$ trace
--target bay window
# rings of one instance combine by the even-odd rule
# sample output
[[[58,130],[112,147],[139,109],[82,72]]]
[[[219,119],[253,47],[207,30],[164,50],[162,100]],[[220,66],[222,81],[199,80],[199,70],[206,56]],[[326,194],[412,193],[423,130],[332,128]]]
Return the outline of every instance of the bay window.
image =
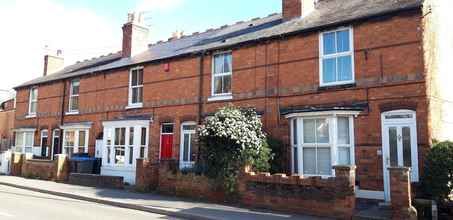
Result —
[[[333,114],[328,113],[324,114],[301,116],[291,117],[291,127],[292,173],[311,176],[333,176],[333,165],[349,165],[354,164],[354,155],[353,116],[351,115]]]
[[[73,153],[88,153],[88,129],[65,129],[63,133],[63,154],[69,155],[71,157]]]
[[[321,86],[326,86],[353,83],[354,81],[354,60],[353,37],[352,28],[343,28],[338,30],[321,33],[320,38],[320,82]]]
[[[212,79],[212,96],[222,96],[226,97],[231,96],[232,92],[231,82],[232,82],[232,52],[223,53],[217,54],[213,56]]]

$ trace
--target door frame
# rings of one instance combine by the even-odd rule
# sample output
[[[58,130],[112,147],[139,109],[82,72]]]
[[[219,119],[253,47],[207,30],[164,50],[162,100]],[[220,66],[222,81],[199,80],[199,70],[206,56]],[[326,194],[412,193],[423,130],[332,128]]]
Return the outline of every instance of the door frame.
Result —
[[[53,160],[56,153],[57,155],[59,150],[60,149],[55,149],[55,144],[61,145],[61,141],[60,137],[61,135],[61,130],[59,129],[53,129],[52,132],[52,139],[51,160]],[[55,143],[55,138],[58,138],[58,143]],[[57,133],[58,131],[58,135],[56,135]],[[60,145],[59,148],[61,147]]]
[[[387,155],[389,155],[389,146],[388,127],[411,127],[411,163],[412,167],[411,172],[411,182],[418,182],[419,178],[418,153],[417,121],[416,112],[412,110],[403,110],[397,110],[385,112],[384,111],[381,115],[382,152],[383,175],[384,185],[384,195],[385,201],[390,202],[390,178],[388,169],[387,168],[391,165],[388,165]],[[400,115],[405,115],[411,117],[393,118],[388,118],[386,117],[397,116]]]
[[[42,131],[41,129],[40,136],[40,145],[41,151],[40,155],[41,157],[45,157],[47,158],[49,156],[50,152],[48,152],[49,142],[49,130],[45,129],[43,129]],[[46,148],[45,151],[45,155],[43,155],[44,146],[43,145],[43,138],[47,138],[46,145],[48,145],[44,147]],[[44,137],[44,133],[48,133],[45,135]]]
[[[196,127],[197,123],[195,122],[183,122],[185,123],[181,123],[180,128],[180,150],[179,159],[180,169],[186,168],[188,167],[186,163],[183,163],[184,139],[184,134],[188,133],[191,134],[191,139],[196,133],[196,129],[194,130],[185,130],[191,132],[183,132],[185,131],[183,128],[184,126],[189,125],[195,125]],[[191,152],[193,145],[192,147],[192,142],[189,142],[188,150]],[[189,161],[193,166],[194,162],[194,161],[191,160],[191,155],[189,155],[188,159],[189,159],[188,163]]]
[[[162,139],[163,135],[172,135],[172,139],[174,139],[175,127],[175,123],[171,122],[164,122],[166,123],[161,123],[160,126],[159,144],[159,160],[163,159],[162,158]],[[163,126],[166,125],[172,125],[173,127],[173,132],[171,133],[163,133]],[[173,150],[172,148],[172,152],[173,154]]]

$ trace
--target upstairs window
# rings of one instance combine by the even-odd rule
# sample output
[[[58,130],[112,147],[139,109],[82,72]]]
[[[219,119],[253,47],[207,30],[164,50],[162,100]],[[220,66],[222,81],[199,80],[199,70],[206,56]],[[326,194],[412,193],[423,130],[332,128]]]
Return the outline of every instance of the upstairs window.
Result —
[[[214,55],[213,59],[213,63],[212,86],[212,96],[227,96],[231,95],[232,91],[231,87],[232,75],[232,52],[224,53]]]
[[[143,67],[138,67],[130,70],[130,74],[129,95],[129,103],[128,103],[130,107],[142,107],[143,99]]]
[[[339,29],[334,31],[322,33],[320,39],[320,76],[320,82],[321,86],[326,86],[353,83],[354,81],[354,62],[352,28],[347,28],[345,29]]]
[[[69,107],[69,111],[72,112],[78,112],[79,108],[79,93],[80,81],[78,80],[73,80],[72,82],[71,80],[70,92]]]
[[[28,112],[30,116],[35,116],[37,111],[38,97],[38,90],[35,86],[34,88],[31,88],[29,98],[29,112]]]

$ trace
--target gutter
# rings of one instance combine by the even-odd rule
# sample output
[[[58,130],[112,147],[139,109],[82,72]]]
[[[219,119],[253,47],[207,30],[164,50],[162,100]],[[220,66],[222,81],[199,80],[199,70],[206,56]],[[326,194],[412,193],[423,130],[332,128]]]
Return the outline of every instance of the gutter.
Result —
[[[326,29],[333,27],[367,20],[384,16],[396,14],[397,13],[422,9],[423,4],[418,4],[404,8],[398,8],[374,14],[341,21],[307,28],[281,34],[259,38],[249,40],[245,41],[222,46],[212,47],[208,49],[202,49],[167,57],[147,61],[139,62],[118,67],[114,67],[109,69],[106,69],[84,73],[79,75],[70,77],[52,80],[40,83],[25,85],[14,87],[15,90],[27,87],[44,84],[57,81],[64,80],[74,77],[79,77],[83,75],[95,74],[99,72],[109,71],[124,68],[128,68],[132,66],[149,64],[161,62],[166,60],[186,57],[191,56],[201,55],[209,51],[225,49],[225,48],[238,47],[248,44],[259,43],[263,41],[273,40],[305,33],[313,32]]]

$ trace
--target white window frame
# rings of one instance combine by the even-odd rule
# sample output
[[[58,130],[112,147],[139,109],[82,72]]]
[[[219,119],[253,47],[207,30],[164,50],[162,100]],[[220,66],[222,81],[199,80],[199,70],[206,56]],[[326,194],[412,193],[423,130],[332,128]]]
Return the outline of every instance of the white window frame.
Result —
[[[147,158],[149,145],[149,127],[150,121],[148,120],[139,121],[135,120],[129,121],[113,121],[103,122],[104,130],[104,139],[103,137],[104,147],[102,157],[102,166],[105,167],[119,168],[123,167],[125,168],[132,169],[136,167],[136,161],[140,156],[140,151],[142,147],[141,142],[141,132],[142,128],[146,129],[145,141],[144,158],[145,159]],[[115,143],[115,128],[125,128],[125,156],[124,154],[125,159],[124,164],[119,164],[115,163]],[[134,128],[133,140],[133,144],[130,143],[130,128]],[[130,163],[130,154],[129,147],[133,147],[132,163]],[[108,145],[109,134],[111,141]],[[108,150],[110,147],[110,155]]]
[[[214,85],[215,87],[215,78],[217,77],[230,76],[231,88],[230,88],[232,91],[233,77],[233,55],[232,51],[225,51],[221,52],[215,53],[212,55],[211,76],[211,97],[207,100],[210,101],[215,101],[232,99],[232,92],[228,93],[221,93],[217,94],[216,95]],[[215,57],[217,56],[224,55],[228,55],[228,53],[231,57],[231,66],[230,68],[231,72],[219,73],[215,73]]]
[[[320,176],[324,178],[335,176],[335,173],[333,167],[338,164],[339,159],[338,148],[340,147],[344,147],[344,145],[338,146],[337,142],[338,138],[338,130],[337,119],[340,117],[345,117],[349,118],[349,131],[350,145],[349,143],[350,151],[350,165],[355,165],[355,149],[354,136],[355,138],[354,129],[354,117],[359,114],[359,112],[353,111],[335,111],[331,112],[319,112],[297,113],[286,116],[286,118],[290,119],[291,149],[291,173],[296,174],[307,176]],[[320,175],[304,174],[303,163],[303,147],[314,147],[312,146],[304,146],[303,139],[303,119],[327,119],[329,124],[329,143],[322,146],[320,148],[329,146],[331,155],[331,162],[332,170],[331,175]],[[298,128],[297,143],[298,144],[294,145],[294,121],[296,121]],[[294,157],[294,153],[297,153],[298,162],[297,167],[298,172],[296,173]],[[293,152],[296,150],[298,152]]]
[[[320,85],[321,87],[328,86],[351,84],[355,83],[355,75],[354,42],[354,36],[353,27],[341,27],[336,29],[320,33],[319,36],[319,75]],[[327,83],[324,83],[323,74],[323,60],[325,59],[342,57],[345,56],[351,56],[351,72],[352,76],[351,80],[345,81],[339,81]],[[335,33],[341,31],[345,31],[343,30],[348,30],[349,32],[350,50],[346,52],[337,53],[326,55],[324,55],[324,34]],[[336,45],[336,40],[335,43]],[[337,71],[338,73],[338,68]]]
[[[128,105],[125,109],[141,108],[143,107],[144,91],[144,68],[143,66],[139,66],[137,67],[131,68],[129,71],[129,80],[128,99]],[[136,70],[142,70],[142,84],[140,85],[133,86],[132,83],[132,75],[134,71],[138,71]],[[142,102],[135,103],[131,102],[133,101],[133,89],[140,89],[138,88],[142,88]]]
[[[38,87],[32,87],[29,92],[29,101],[28,114],[27,118],[36,117],[38,109]],[[35,103],[36,108],[34,112],[32,112],[32,103]],[[32,95],[33,91],[36,91],[36,95],[35,99],[32,99]]]
[[[69,104],[68,111],[69,109],[68,115],[71,114],[78,114],[79,112],[80,99],[79,99],[80,95],[80,79],[75,79],[71,81],[70,87]],[[72,109],[72,105],[73,99],[71,98],[75,98],[76,96],[79,100],[78,100],[78,104],[77,109]],[[78,89],[79,93],[77,94],[73,94],[73,90],[75,82],[76,83],[78,83],[79,91]]]
[[[184,136],[185,134],[189,134],[189,138],[190,137],[192,141],[194,137],[195,138],[196,133],[196,129],[192,130],[184,130],[184,126],[195,126],[198,124],[195,122],[183,122],[185,123],[181,123],[180,144],[180,169],[189,168],[193,167],[193,166],[195,162],[193,161],[192,160],[192,156],[191,154],[187,155],[188,157],[188,161],[183,161],[184,155]],[[188,151],[187,153],[192,152],[193,146],[192,147],[192,142],[189,142]]]

